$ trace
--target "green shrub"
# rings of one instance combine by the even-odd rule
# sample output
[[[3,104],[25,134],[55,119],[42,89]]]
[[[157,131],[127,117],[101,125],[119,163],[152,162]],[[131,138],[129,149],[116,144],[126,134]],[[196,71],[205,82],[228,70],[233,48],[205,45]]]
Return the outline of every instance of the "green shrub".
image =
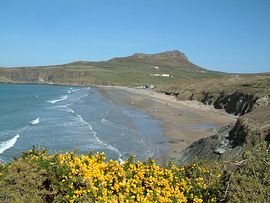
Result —
[[[36,164],[28,160],[20,159],[5,166],[2,165],[1,169],[0,184],[0,202],[45,202],[43,201],[49,202],[53,194],[49,187],[48,182],[49,175],[46,170],[42,169]]]
[[[270,202],[270,155],[266,146],[266,144],[261,144],[255,147],[254,147],[252,151],[246,152],[244,156],[244,160],[237,163],[231,164],[233,167],[223,175],[224,192],[223,199],[224,201],[233,202]]]

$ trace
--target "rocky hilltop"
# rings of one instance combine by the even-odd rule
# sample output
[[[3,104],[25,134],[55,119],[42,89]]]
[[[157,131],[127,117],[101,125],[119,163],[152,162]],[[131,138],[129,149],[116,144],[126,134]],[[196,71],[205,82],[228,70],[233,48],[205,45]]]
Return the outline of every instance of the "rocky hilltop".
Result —
[[[161,53],[153,54],[136,53],[130,56],[126,57],[119,57],[111,59],[110,61],[115,62],[136,62],[155,65],[160,65],[174,67],[186,68],[194,70],[200,70],[198,71],[204,70],[204,69],[194,64],[189,61],[185,54],[177,50],[173,50],[171,51],[166,51]]]

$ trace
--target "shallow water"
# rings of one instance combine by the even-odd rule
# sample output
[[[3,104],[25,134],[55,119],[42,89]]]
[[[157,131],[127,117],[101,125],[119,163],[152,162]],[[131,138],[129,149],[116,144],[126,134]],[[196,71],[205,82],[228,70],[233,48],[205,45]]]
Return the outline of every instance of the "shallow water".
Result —
[[[213,129],[217,128],[217,125],[213,123],[202,123],[204,124],[199,124],[191,126],[190,127],[190,128],[195,129]]]
[[[62,86],[36,85],[22,85],[0,84],[0,160],[5,162],[10,160],[14,156],[18,156],[23,151],[30,149],[33,145],[48,148],[50,153],[71,151],[76,149],[78,153],[86,153],[90,150],[97,151],[105,151],[109,159],[125,160],[130,154],[136,154],[138,159],[144,160],[150,157],[156,158],[163,154],[166,150],[166,146],[158,144],[167,140],[162,135],[163,129],[160,122],[152,118],[145,112],[134,109],[128,105],[119,106],[110,101],[93,88]]]

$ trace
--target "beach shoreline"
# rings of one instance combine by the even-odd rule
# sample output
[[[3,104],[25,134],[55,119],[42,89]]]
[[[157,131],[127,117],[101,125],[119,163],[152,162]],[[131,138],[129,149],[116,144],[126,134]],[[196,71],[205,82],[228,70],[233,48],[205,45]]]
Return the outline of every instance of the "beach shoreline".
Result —
[[[170,145],[167,151],[161,158],[163,163],[176,158],[177,158],[180,152],[194,142],[199,140],[199,139],[215,135],[219,128],[234,124],[238,117],[227,113],[225,111],[216,109],[212,106],[203,104],[197,101],[182,101],[178,100],[173,96],[167,95],[147,89],[140,89],[118,86],[97,86],[96,88],[101,92],[110,93],[114,96],[109,97],[112,101],[119,105],[127,104],[135,108],[145,111],[155,119],[159,120],[163,126],[164,132],[163,131],[164,136],[168,138],[168,143],[160,143]]]

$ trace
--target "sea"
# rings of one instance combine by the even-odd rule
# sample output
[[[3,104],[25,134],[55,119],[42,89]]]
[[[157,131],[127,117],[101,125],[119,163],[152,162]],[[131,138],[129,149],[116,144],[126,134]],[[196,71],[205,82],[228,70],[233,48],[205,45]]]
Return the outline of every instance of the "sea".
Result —
[[[126,160],[131,155],[136,155],[137,159],[144,161],[149,158],[156,158],[165,153],[166,149],[161,143],[166,143],[167,139],[163,135],[163,128],[161,123],[153,118],[144,111],[135,108],[129,104],[123,105],[116,104],[109,99],[104,97],[97,89],[88,87],[64,86],[19,84],[0,84],[0,161],[7,162],[11,160],[15,157],[19,157],[23,152],[34,147],[47,149],[49,153],[63,153],[76,150],[77,154],[86,154],[91,151],[96,152],[105,152],[107,156],[107,160],[112,159],[122,161]]]

